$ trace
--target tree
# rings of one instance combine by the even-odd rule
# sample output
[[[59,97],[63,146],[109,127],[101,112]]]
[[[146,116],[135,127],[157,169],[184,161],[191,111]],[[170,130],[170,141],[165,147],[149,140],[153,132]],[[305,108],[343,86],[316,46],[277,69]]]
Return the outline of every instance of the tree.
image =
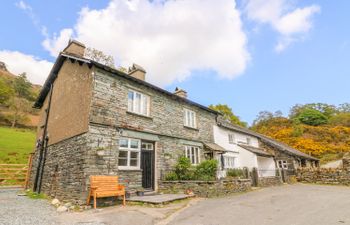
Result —
[[[243,127],[247,127],[247,123],[243,121],[241,121],[239,117],[234,114],[232,110],[228,105],[224,104],[218,104],[216,105],[210,105],[209,108],[217,111],[223,114],[224,118],[228,120],[233,124],[235,124]]]
[[[18,123],[23,123],[27,122],[28,118],[27,115],[30,111],[31,109],[31,105],[29,101],[24,98],[17,97],[13,97],[11,100],[10,104],[10,108],[12,111],[12,112],[9,119],[11,120],[11,127],[14,128],[15,128]]]
[[[27,80],[26,73],[22,73],[14,79],[13,87],[16,95],[17,97],[24,98],[33,102],[34,98],[31,88],[32,90],[32,84]]]
[[[7,105],[11,97],[13,96],[14,92],[12,88],[1,78],[0,79],[0,105]]]
[[[301,113],[305,110],[313,109],[318,111],[324,115],[329,119],[330,118],[337,113],[338,113],[338,109],[333,105],[331,105],[323,103],[312,103],[310,104],[306,104],[304,105],[298,104],[292,107],[290,111],[289,117],[292,119],[298,117],[300,113]]]
[[[94,61],[98,62],[102,64],[110,67],[115,68],[115,65],[113,56],[108,55],[101,51],[94,48],[87,48],[85,51],[85,57]]]
[[[307,108],[300,112],[294,119],[297,122],[299,122],[304,124],[313,126],[317,126],[328,123],[328,119],[326,115],[325,115],[319,111],[311,108]]]
[[[338,108],[338,111],[341,112],[346,113],[350,113],[350,103],[342,103],[344,104],[340,104]]]
[[[340,113],[339,113],[331,118],[329,122],[330,124],[338,126],[345,126],[350,127],[350,113],[342,112]]]

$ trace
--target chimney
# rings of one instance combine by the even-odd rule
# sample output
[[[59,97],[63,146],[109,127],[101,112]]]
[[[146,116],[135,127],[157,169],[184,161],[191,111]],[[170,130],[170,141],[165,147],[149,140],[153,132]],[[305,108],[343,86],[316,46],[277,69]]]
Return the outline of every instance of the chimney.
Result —
[[[183,98],[187,98],[187,92],[184,90],[177,87],[176,88],[174,94],[178,96]]]
[[[61,52],[73,55],[80,57],[84,57],[85,47],[86,49],[85,45],[75,40],[70,39],[68,44],[67,47]]]
[[[145,76],[146,72],[145,69],[138,65],[134,63],[130,68],[129,66],[128,73],[129,75],[135,78],[145,81]]]

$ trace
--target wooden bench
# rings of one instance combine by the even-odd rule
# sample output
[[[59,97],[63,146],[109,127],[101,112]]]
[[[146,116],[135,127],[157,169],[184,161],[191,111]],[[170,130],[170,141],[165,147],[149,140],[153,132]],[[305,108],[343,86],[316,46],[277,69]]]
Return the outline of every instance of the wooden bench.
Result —
[[[118,182],[118,176],[90,176],[90,189],[89,194],[87,200],[87,205],[91,204],[90,203],[90,198],[93,197],[94,199],[94,209],[96,209],[96,199],[100,197],[112,197],[123,196],[123,205],[125,205],[125,188],[123,185],[119,185]]]

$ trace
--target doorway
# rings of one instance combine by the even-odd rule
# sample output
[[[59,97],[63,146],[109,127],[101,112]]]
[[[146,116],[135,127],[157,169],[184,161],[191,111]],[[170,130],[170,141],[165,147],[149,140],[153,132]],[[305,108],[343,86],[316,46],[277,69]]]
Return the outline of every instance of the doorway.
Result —
[[[154,172],[155,166],[154,147],[154,143],[152,142],[142,141],[141,144],[141,159],[142,179],[142,187],[147,190],[154,190]]]

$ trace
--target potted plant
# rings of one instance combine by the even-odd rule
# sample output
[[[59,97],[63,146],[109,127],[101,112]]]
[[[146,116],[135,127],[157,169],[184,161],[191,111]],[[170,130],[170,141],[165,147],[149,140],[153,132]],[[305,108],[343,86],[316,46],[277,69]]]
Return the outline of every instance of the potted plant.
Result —
[[[144,190],[141,186],[141,188],[138,188],[136,192],[136,195],[139,196],[144,196]]]

